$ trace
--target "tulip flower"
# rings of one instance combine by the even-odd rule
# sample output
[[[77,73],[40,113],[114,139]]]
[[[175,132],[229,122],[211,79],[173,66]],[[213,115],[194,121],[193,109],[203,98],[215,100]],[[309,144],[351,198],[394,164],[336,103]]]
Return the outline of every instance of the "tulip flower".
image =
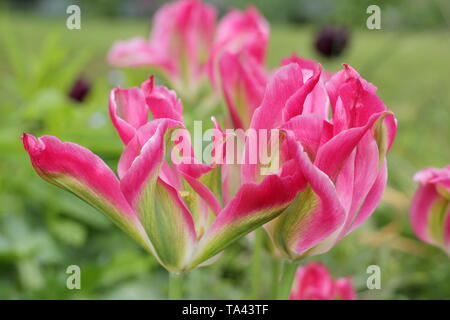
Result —
[[[316,263],[311,263],[304,267],[300,267],[297,269],[296,276],[290,296],[290,300],[356,300],[356,295],[355,290],[352,285],[350,278],[340,278],[336,280],[333,279],[326,268],[322,264]]]
[[[232,123],[234,128],[241,128],[245,129],[249,127],[251,118],[255,109],[258,107],[262,100],[267,80],[266,72],[259,63],[253,58],[244,53],[236,54],[225,52],[220,59],[219,64],[219,69],[223,96],[229,111]]]
[[[209,60],[208,67],[209,76],[212,83],[215,87],[217,84],[218,64],[223,53],[227,52],[233,54],[244,54],[251,58],[251,64],[261,66],[264,64],[269,36],[269,25],[255,7],[248,7],[245,11],[231,10],[228,14],[223,17],[218,26],[216,35]]]
[[[168,270],[175,273],[186,271],[206,262],[235,240],[276,217],[293,200],[296,190],[303,186],[305,176],[309,176],[310,166],[299,153],[298,168],[306,172],[301,175],[291,170],[292,162],[287,164],[281,173],[268,175],[257,184],[250,182],[241,184],[235,195],[223,206],[216,186],[220,184],[220,167],[217,163],[206,164],[189,161],[179,163],[164,155],[173,153],[176,145],[191,143],[182,136],[173,138],[173,134],[184,127],[181,102],[174,92],[162,86],[155,86],[152,77],[138,88],[112,90],[109,104],[111,119],[125,147],[118,164],[118,176],[97,156],[87,149],[70,142],[63,142],[52,136],[35,137],[25,133],[22,137],[24,146],[37,173],[45,180],[74,194],[103,213],[155,257]],[[153,114],[153,120],[147,121],[148,109]]]
[[[442,168],[427,168],[415,173],[414,180],[419,182],[419,186],[414,196],[410,211],[410,216],[413,229],[419,239],[423,241],[441,248],[450,254],[450,166]]]
[[[119,67],[134,67],[149,66],[158,68],[171,80],[172,85],[180,89],[192,88],[193,85],[197,84],[207,62],[215,31],[216,13],[214,8],[197,0],[180,0],[165,5],[158,10],[154,18],[152,32],[149,39],[137,37],[130,40],[117,42],[111,49],[108,55],[108,61],[111,65]]]
[[[279,128],[285,132],[287,138],[280,146],[281,171],[298,172],[303,177],[293,199],[280,215],[265,226],[278,254],[292,260],[328,251],[341,239],[364,222],[374,211],[380,200],[386,185],[387,174],[386,165],[386,154],[393,142],[396,131],[396,121],[392,113],[377,96],[375,86],[364,80],[354,69],[347,65],[325,83],[326,91],[321,86],[322,73],[320,65],[307,60],[291,58],[291,62],[276,70],[267,85],[261,105],[254,113],[250,127],[257,130]],[[260,174],[261,164],[250,164],[246,163],[242,169],[242,183],[257,182],[265,176]]]

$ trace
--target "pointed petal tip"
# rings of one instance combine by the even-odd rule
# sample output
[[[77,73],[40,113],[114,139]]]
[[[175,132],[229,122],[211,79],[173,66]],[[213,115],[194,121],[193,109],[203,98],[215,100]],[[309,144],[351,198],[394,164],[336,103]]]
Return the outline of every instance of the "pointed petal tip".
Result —
[[[42,150],[43,146],[41,141],[39,139],[32,135],[24,132],[21,137],[25,150],[29,153],[34,153],[40,150]]]
[[[145,96],[147,96],[153,92],[154,86],[154,80],[155,76],[153,75],[154,74],[150,75],[148,79],[142,83],[141,88],[144,93]]]

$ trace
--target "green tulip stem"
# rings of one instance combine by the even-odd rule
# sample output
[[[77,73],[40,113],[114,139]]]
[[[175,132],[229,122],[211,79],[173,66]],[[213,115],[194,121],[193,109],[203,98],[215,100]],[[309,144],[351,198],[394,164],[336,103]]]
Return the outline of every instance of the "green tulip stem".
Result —
[[[298,265],[297,263],[288,261],[285,261],[283,265],[282,276],[280,286],[278,292],[279,292],[278,299],[281,300],[285,300],[289,299],[290,292],[295,278],[295,275]]]
[[[261,285],[262,277],[261,273],[262,265],[262,257],[264,241],[264,231],[262,228],[258,228],[255,232],[254,244],[253,245],[252,250],[251,265],[249,269],[250,273],[251,289],[251,293],[250,295],[251,299],[261,299]]]
[[[271,260],[271,283],[270,298],[274,300],[278,299],[278,293],[280,284],[280,280],[282,267],[282,262],[278,259],[272,257]]]
[[[177,274],[170,272],[169,273],[169,292],[168,296],[169,300],[180,300],[182,299],[183,291],[183,274]]]

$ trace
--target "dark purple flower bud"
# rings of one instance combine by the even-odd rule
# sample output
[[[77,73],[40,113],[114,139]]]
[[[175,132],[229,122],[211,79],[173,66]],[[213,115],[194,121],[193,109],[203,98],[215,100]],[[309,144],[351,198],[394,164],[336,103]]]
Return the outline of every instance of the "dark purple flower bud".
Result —
[[[91,86],[89,82],[84,78],[83,77],[79,77],[74,83],[68,95],[72,100],[82,103],[90,91],[91,90]]]
[[[322,55],[328,58],[340,56],[343,51],[346,47],[349,41],[349,34],[345,28],[337,26],[329,26],[321,29],[316,36],[315,43],[315,47],[318,52]]]

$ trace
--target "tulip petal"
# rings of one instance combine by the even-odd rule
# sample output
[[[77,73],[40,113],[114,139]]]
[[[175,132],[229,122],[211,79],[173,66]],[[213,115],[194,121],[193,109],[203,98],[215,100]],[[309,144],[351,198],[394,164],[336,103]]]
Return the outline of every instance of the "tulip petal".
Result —
[[[136,37],[129,40],[116,42],[108,53],[107,59],[109,64],[118,67],[132,67],[153,66],[160,67],[169,74],[175,73],[176,69],[172,62],[158,50],[149,44],[148,40],[138,37]]]
[[[134,137],[136,130],[147,123],[148,119],[148,113],[147,108],[142,91],[138,88],[124,89],[116,88],[111,91],[109,102],[109,111],[112,122],[116,129],[121,139],[125,145]]]
[[[303,109],[305,101],[309,94],[313,91],[317,84],[319,80],[321,75],[321,71],[318,71],[302,85],[300,89],[295,92],[287,101],[285,106],[283,110],[283,121],[287,121],[294,117],[303,113]]]
[[[315,161],[316,166],[334,180],[337,174],[354,149],[368,131],[376,125],[378,121],[383,121],[384,117],[391,115],[393,113],[386,111],[371,116],[366,125],[359,127],[348,129],[341,132],[331,139],[320,148]],[[380,160],[382,157],[380,151]],[[387,148],[380,148],[380,150],[385,149]],[[380,167],[383,163],[379,163]]]
[[[269,33],[269,25],[255,7],[249,7],[244,11],[232,10],[222,18],[218,26],[215,39],[208,63],[208,72],[213,86],[217,86],[216,72],[217,64],[219,59],[224,52],[228,52],[232,54],[243,53],[251,57],[258,65],[263,65],[265,59]]]
[[[157,256],[161,263],[169,270],[176,272],[183,270],[192,251],[196,238],[194,223],[190,213],[176,189],[159,178],[158,175],[164,159],[166,141],[172,129],[182,125],[172,120],[163,119],[153,135],[143,146],[139,155],[135,159],[121,180],[121,188],[128,201],[138,214],[153,246]]]
[[[322,73],[322,69],[320,64],[312,60],[304,59],[294,54],[287,58],[282,59],[281,65],[287,65],[291,63],[297,63],[301,68],[303,73],[303,77],[304,83],[310,78],[320,72],[320,79],[314,87],[311,93],[307,95],[307,96],[302,107],[302,114],[314,114],[321,117],[324,121],[328,116],[328,106],[329,100],[327,92],[325,85],[326,78],[325,73]]]
[[[411,210],[411,219],[413,228],[416,234],[421,240],[429,243],[436,244],[434,239],[431,236],[429,232],[429,222],[431,219],[431,215],[436,214],[442,206],[438,203],[441,198],[437,192],[435,186],[431,184],[420,185],[412,201]],[[437,211],[434,209],[438,209]]]
[[[282,115],[283,109],[289,99],[303,84],[303,76],[299,65],[295,64],[290,64],[281,67],[275,72],[269,81],[266,88],[261,106],[256,109],[252,118],[251,124],[251,128],[256,130],[278,128],[282,123]],[[250,162],[251,161],[245,161],[245,163],[242,167],[242,181],[243,183],[256,181],[258,165]],[[245,155],[246,157],[250,155],[250,145],[246,141],[245,146]]]
[[[280,67],[273,75],[267,85],[261,105],[255,112],[251,123],[251,127],[256,129],[265,128],[263,129],[277,128],[282,122],[282,112],[287,102],[290,98],[303,84],[303,75],[300,67],[295,63]]]
[[[260,184],[248,183],[242,185],[239,189],[236,195],[218,215],[216,219],[205,235],[201,240],[197,249],[190,267],[193,267],[215,255],[225,248],[229,244],[279,215],[290,201],[295,197],[298,181],[291,176],[281,177],[274,175],[268,175]],[[279,190],[286,190],[280,193]]]
[[[311,159],[314,159],[320,146],[322,141],[322,137],[324,122],[319,115],[313,114],[308,114],[304,115],[300,115],[293,118],[281,126],[282,130],[283,129],[292,131],[298,141],[300,141],[305,151],[307,152]]]
[[[134,211],[130,206],[121,191],[119,181],[107,165],[97,156],[87,149],[70,142],[62,142],[53,136],[44,136],[38,139],[31,135],[25,133],[22,137],[24,146],[30,157],[33,166],[38,174],[45,180],[74,194],[108,216],[112,221],[126,232],[141,245],[150,251],[149,241]]]
[[[154,78],[153,76],[143,83],[141,87],[145,97],[145,100],[152,114],[154,119],[166,118],[171,119],[178,121],[183,121],[182,116],[182,106],[181,102],[177,97],[175,91],[171,90],[164,86],[160,86],[154,85]]]
[[[295,279],[296,283],[290,297],[291,300],[326,300],[330,297],[333,287],[333,280],[327,269],[322,265],[318,263],[312,263],[304,267],[298,268]]]
[[[252,115],[254,111],[260,104],[263,96],[266,83],[266,76],[261,65],[256,62],[252,57],[241,54],[232,54],[226,51],[221,57],[219,63],[219,68],[221,79],[221,84],[224,97],[228,107],[233,124],[235,128],[248,128]]]
[[[354,288],[353,287],[351,279],[347,278],[339,278],[341,279],[337,279],[334,283],[333,288],[332,298],[336,300],[355,300],[356,298],[356,293]]]
[[[277,245],[290,259],[296,259],[300,258],[321,241],[335,232],[343,222],[345,217],[345,212],[339,201],[337,193],[332,181],[321,171],[315,166],[311,162],[299,143],[292,139],[287,139],[290,143],[289,148],[292,153],[292,157],[298,162],[299,170],[302,173],[308,184],[306,188],[300,192],[290,205],[286,209],[282,215],[267,225],[267,229],[272,239]],[[288,137],[291,135],[288,131]]]
[[[387,165],[385,161],[382,167],[379,172],[377,177],[372,187],[365,197],[359,210],[355,215],[354,221],[351,226],[346,233],[346,235],[361,225],[374,211],[379,204],[387,184]]]

